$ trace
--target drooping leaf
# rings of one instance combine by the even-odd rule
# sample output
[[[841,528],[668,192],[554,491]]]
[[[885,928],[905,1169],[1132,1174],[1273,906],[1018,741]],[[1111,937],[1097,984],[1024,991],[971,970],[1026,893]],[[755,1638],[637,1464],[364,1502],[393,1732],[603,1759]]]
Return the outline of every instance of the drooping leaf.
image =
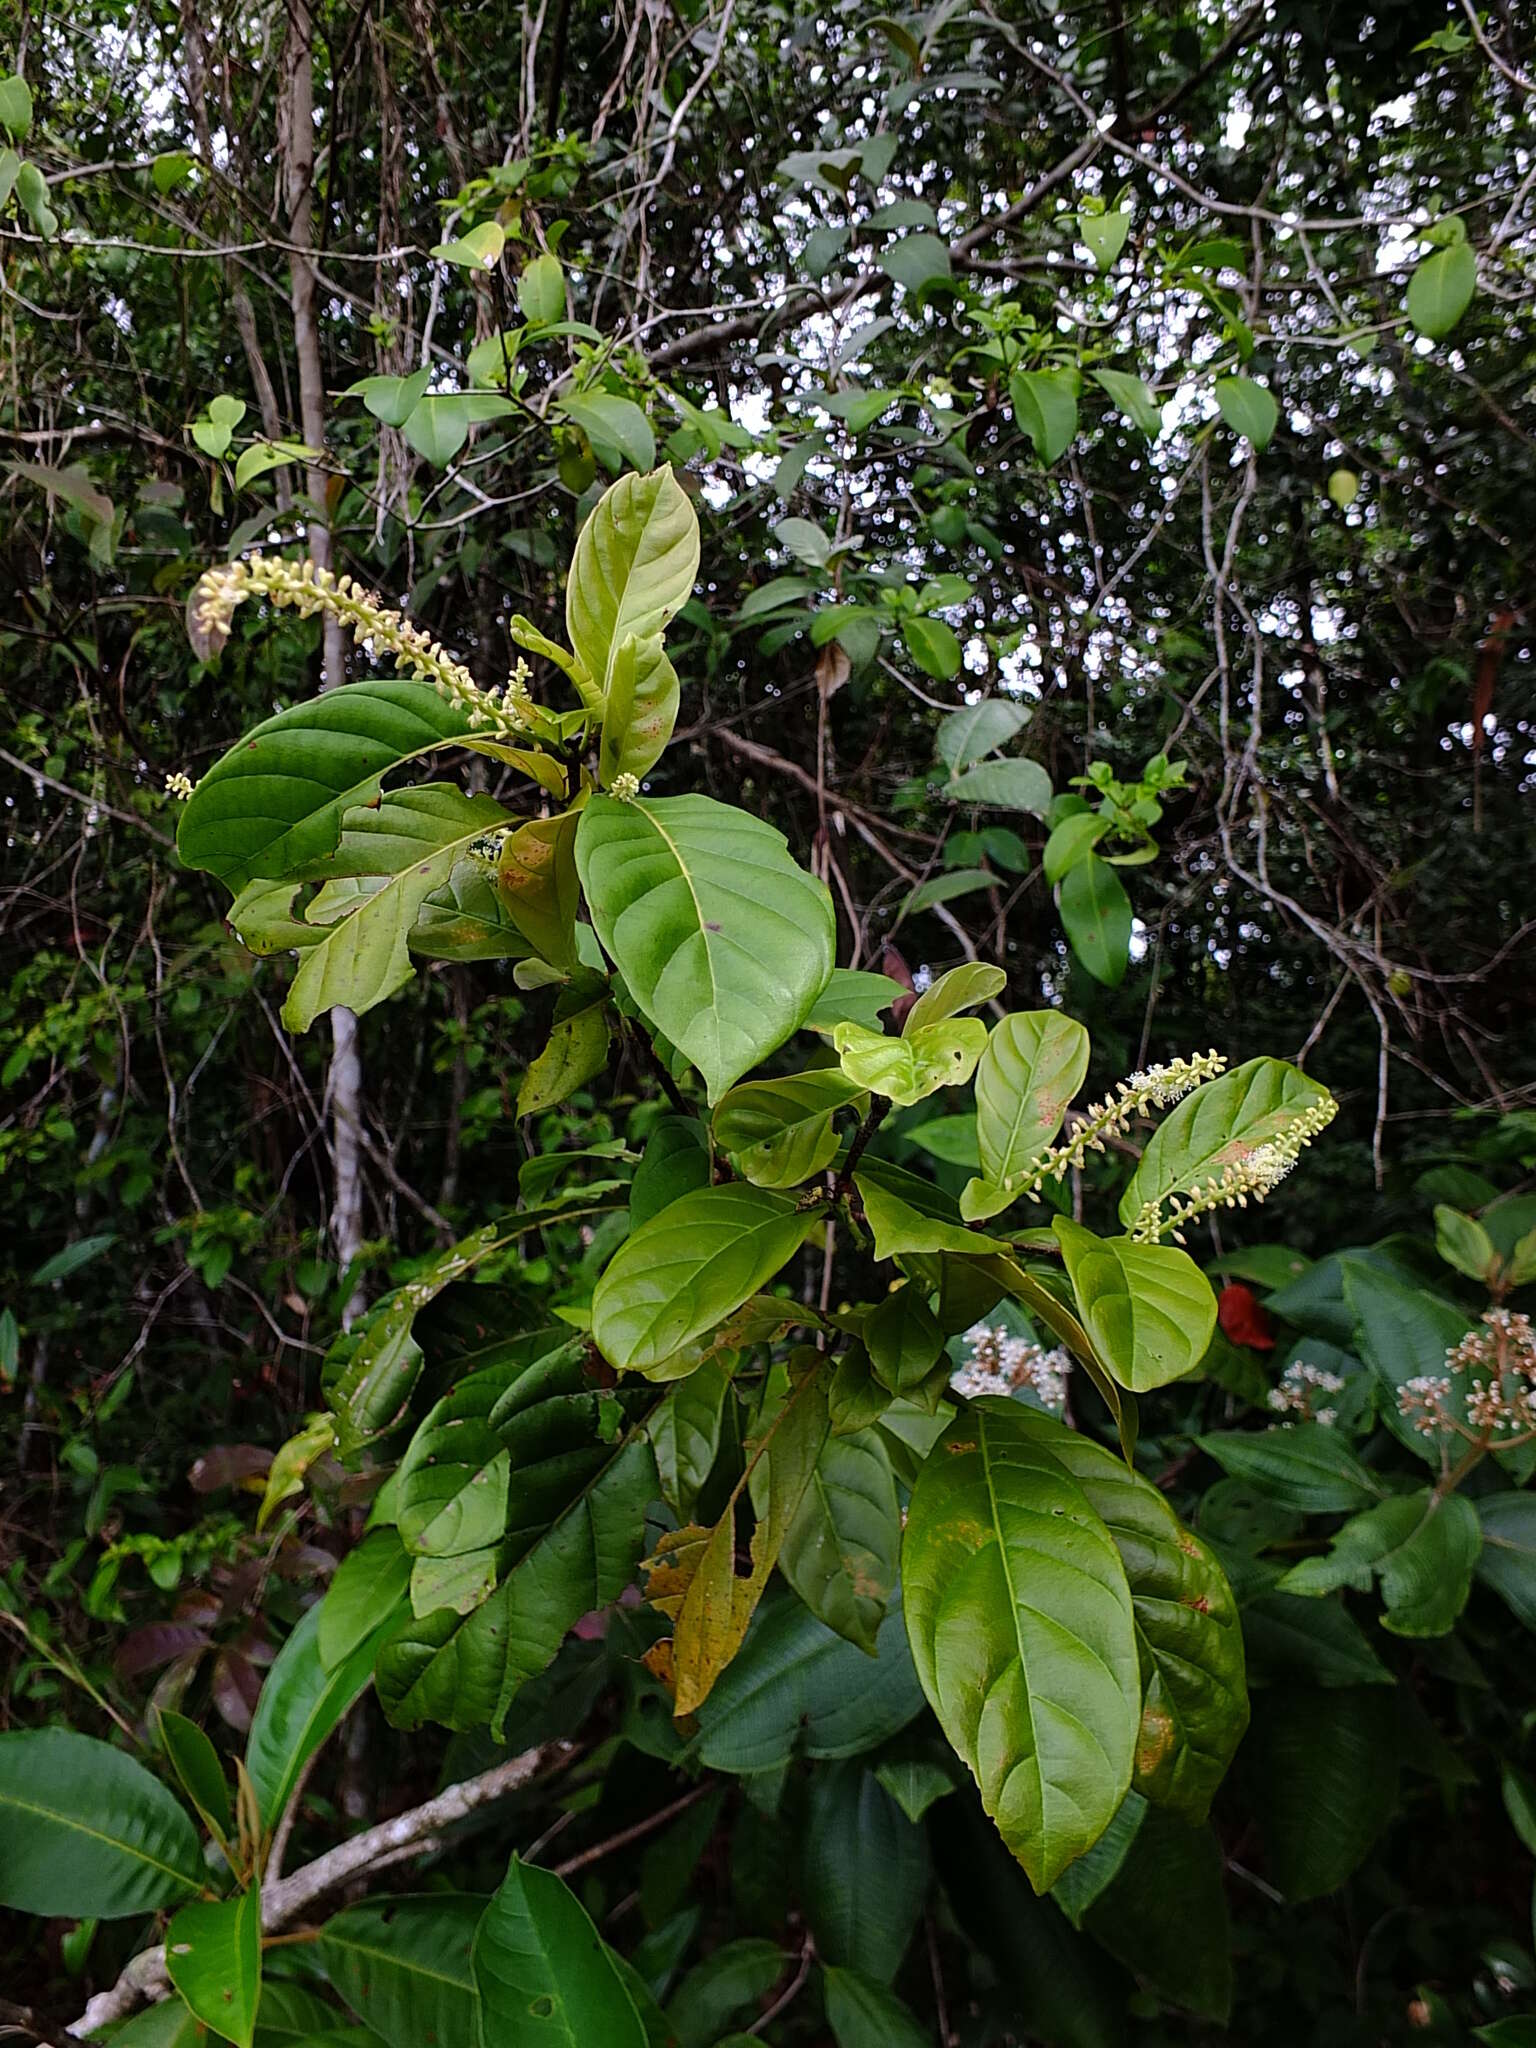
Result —
[[[729,1185],[703,1188],[681,1198],[632,1233],[611,1259],[593,1292],[593,1339],[615,1368],[653,1375],[760,1289],[784,1266],[817,1223],[815,1214],[799,1210],[789,1197],[759,1187]]]
[[[976,1071],[976,1134],[981,1176],[962,1195],[961,1209],[967,1220],[984,1220],[1008,1206],[1014,1189],[1053,1142],[1086,1075],[1090,1049],[1088,1034],[1080,1024],[1055,1011],[1010,1014],[993,1027]]]
[[[851,1968],[875,1982],[889,1986],[899,1969],[921,1910],[928,1885],[928,1858],[923,1830],[906,1817],[872,1771],[858,1763],[850,1763],[813,1775],[804,1853],[804,1906],[820,1957],[832,1966]]]
[[[173,1917],[166,1935],[166,1967],[171,1980],[190,2008],[213,2033],[244,2048],[252,2048],[261,1982],[261,1904],[259,1887],[253,1883],[231,1899],[186,1905]]]
[[[566,597],[567,634],[577,659],[592,680],[599,705],[606,695],[612,663],[622,642],[632,634],[637,641],[660,634],[690,596],[699,560],[698,524],[690,501],[670,466],[642,475],[623,475],[604,495],[580,531],[569,575]]]
[[[549,1039],[528,1066],[518,1092],[516,1107],[519,1116],[535,1116],[564,1102],[607,1067],[612,1017],[608,984],[603,977],[581,969],[571,986],[561,991],[556,1003]]]
[[[700,795],[620,803],[599,795],[582,812],[577,839],[577,863],[598,935],[643,1013],[703,1074],[711,1102],[803,1024],[832,970],[835,930],[829,892],[790,858],[783,836],[760,819]]]
[[[936,1188],[914,1176],[867,1158],[853,1178],[874,1239],[875,1257],[882,1261],[905,1254],[948,1252],[972,1256],[1005,1251],[1005,1243],[966,1226],[960,1219],[958,1207]]]
[[[1016,424],[1028,436],[1041,462],[1048,466],[1054,463],[1076,437],[1078,419],[1078,379],[1075,370],[1018,371],[1009,379],[1009,393]]]
[[[922,2029],[907,2006],[882,1984],[870,1982],[854,1971],[824,1966],[823,1978],[827,2019],[838,2048],[929,2048],[930,2036]]]
[[[569,809],[549,818],[530,820],[518,826],[503,841],[499,865],[499,885],[511,918],[540,956],[554,966],[568,972],[579,964],[575,930],[580,891],[574,852],[579,813]]]
[[[810,1482],[791,1521],[779,1551],[779,1569],[812,1613],[874,1657],[878,1632],[895,1585],[901,1533],[900,1511],[889,1456],[877,1431],[865,1429],[842,1435],[829,1435],[822,1444]]]
[[[519,310],[532,325],[549,326],[563,319],[566,312],[566,287],[563,269],[557,257],[547,252],[532,257],[525,265],[518,278],[517,293]]]
[[[1128,968],[1132,920],[1130,901],[1113,867],[1091,851],[1069,869],[1059,887],[1059,906],[1064,929],[1074,954],[1094,979],[1109,987],[1118,987]]]
[[[1318,1111],[1332,1099],[1326,1089],[1286,1062],[1260,1057],[1196,1089],[1175,1106],[1149,1140],[1136,1171],[1121,1196],[1118,1211],[1121,1222],[1131,1228],[1143,1208],[1219,1178],[1224,1168],[1245,1162],[1257,1147],[1273,1142],[1308,1111]]]
[[[217,1753],[205,1732],[194,1722],[173,1710],[161,1709],[154,1719],[163,1747],[183,1787],[208,1824],[227,1840],[233,1833],[233,1821],[226,1775]]]
[[[1005,989],[1007,977],[1004,970],[988,963],[971,961],[953,968],[934,979],[917,998],[903,1021],[902,1033],[910,1037],[993,999]]]
[[[1134,1392],[1148,1392],[1194,1370],[1206,1352],[1216,1327],[1216,1298],[1210,1284],[1188,1254],[1173,1246],[1143,1243],[1124,1237],[1103,1240],[1069,1218],[1058,1216],[1052,1222],[1082,1320],[1098,1354],[1122,1385]]]
[[[1130,1784],[1142,1701],[1132,1599],[1117,1547],[1075,1480],[1029,1429],[1015,1403],[985,1400],[954,1420],[922,1468],[911,1501],[901,1560],[907,1625],[919,1678],[945,1733],[976,1778],[983,1803],[1038,1892],[1046,1889],[1106,1829]]]
[[[183,1806],[143,1766],[105,1742],[65,1729],[0,1732],[0,1904],[39,1916],[119,1918],[144,1914],[200,1889],[206,1875],[194,1828]]]
[[[486,1908],[474,1936],[472,1967],[480,2001],[481,2038],[506,2048],[582,2048],[600,2042],[607,2048],[646,2048],[646,2032],[613,1959],[573,1893],[551,1872],[523,1863],[514,1854],[502,1883]]]
[[[1406,301],[1409,319],[1417,332],[1431,339],[1441,339],[1458,325],[1477,288],[1477,260],[1474,248],[1465,239],[1435,251],[1417,265],[1409,280]]]
[[[1398,1440],[1430,1466],[1438,1467],[1446,1450],[1458,1451],[1462,1440],[1451,1430],[1422,1431],[1402,1413],[1398,1398],[1409,1379],[1444,1375],[1446,1354],[1465,1334],[1469,1316],[1445,1298],[1352,1254],[1339,1261],[1346,1306],[1356,1325],[1359,1353],[1380,1388],[1382,1419]],[[1454,1379],[1448,1399],[1453,1415],[1458,1401],[1464,1401],[1464,1390]]]
[[[743,1082],[729,1090],[715,1107],[711,1125],[717,1145],[732,1159],[738,1171],[755,1186],[787,1190],[811,1178],[831,1163],[839,1147],[833,1119],[840,1108],[862,1105],[864,1097],[859,1084],[837,1069],[822,1068],[778,1079]]]
[[[1150,438],[1155,439],[1161,431],[1162,415],[1151,389],[1140,376],[1120,371],[1099,369],[1092,372],[1095,380],[1127,420]]]
[[[1006,697],[984,698],[942,718],[935,736],[936,755],[954,777],[1009,743],[1026,724],[1030,715],[1028,707]]]
[[[1249,441],[1256,450],[1262,451],[1273,437],[1279,418],[1277,403],[1268,389],[1245,377],[1232,376],[1217,379],[1215,394],[1222,418],[1233,430]]]

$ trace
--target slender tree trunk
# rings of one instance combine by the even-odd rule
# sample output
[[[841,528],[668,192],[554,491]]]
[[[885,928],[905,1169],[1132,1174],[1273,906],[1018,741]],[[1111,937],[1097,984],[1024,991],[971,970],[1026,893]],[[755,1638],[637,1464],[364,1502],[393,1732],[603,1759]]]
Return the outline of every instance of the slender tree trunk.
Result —
[[[310,0],[291,0],[283,69],[280,132],[283,197],[290,248],[291,300],[303,440],[318,456],[307,468],[307,538],[311,558],[319,567],[331,566],[332,548],[327,516],[327,477],[323,462],[325,439],[325,394],[318,322],[319,280],[313,255],[315,146],[313,49],[314,19]],[[327,1092],[332,1121],[332,1147],[335,1181],[332,1233],[338,1259],[343,1268],[357,1256],[364,1238],[362,1154],[362,1073],[356,1014],[339,1006],[330,1013],[333,1045]],[[335,688],[346,681],[345,645],[339,623],[327,617],[324,622],[324,688]],[[348,1320],[362,1303],[358,1293],[349,1306]]]

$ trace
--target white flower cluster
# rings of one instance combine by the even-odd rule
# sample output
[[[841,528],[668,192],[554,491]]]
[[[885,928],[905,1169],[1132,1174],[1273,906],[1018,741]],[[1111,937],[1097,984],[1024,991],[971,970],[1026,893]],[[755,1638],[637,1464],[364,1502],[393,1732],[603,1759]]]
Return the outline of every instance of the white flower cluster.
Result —
[[[1446,1353],[1445,1373],[1416,1376],[1403,1384],[1398,1399],[1400,1414],[1419,1432],[1430,1437],[1448,1429],[1468,1438],[1508,1438],[1536,1433],[1536,1332],[1528,1315],[1494,1307],[1482,1316],[1482,1328],[1473,1330]],[[1465,1408],[1465,1424],[1458,1418],[1458,1406]],[[1459,1388],[1460,1403],[1453,1401],[1453,1389]]]
[[[977,1324],[964,1334],[969,1356],[951,1378],[950,1384],[956,1392],[972,1398],[990,1395],[1010,1397],[1024,1387],[1033,1391],[1044,1407],[1058,1414],[1064,1411],[1072,1361],[1062,1348],[1047,1350],[1030,1340],[1011,1335],[1005,1328]]]
[[[1274,1137],[1227,1164],[1205,1184],[1193,1183],[1186,1197],[1163,1215],[1160,1199],[1149,1200],[1140,1211],[1130,1233],[1136,1240],[1155,1243],[1170,1234],[1177,1243],[1184,1243],[1181,1226],[1219,1208],[1246,1207],[1250,1199],[1262,1200],[1291,1170],[1302,1148],[1332,1121],[1338,1107],[1332,1096],[1324,1096],[1299,1114]]]
[[[1278,1384],[1270,1390],[1267,1399],[1269,1408],[1289,1421],[1305,1421],[1330,1426],[1336,1422],[1338,1412],[1335,1406],[1315,1406],[1319,1396],[1336,1396],[1344,1390],[1345,1382],[1341,1376],[1299,1358],[1286,1367]]]

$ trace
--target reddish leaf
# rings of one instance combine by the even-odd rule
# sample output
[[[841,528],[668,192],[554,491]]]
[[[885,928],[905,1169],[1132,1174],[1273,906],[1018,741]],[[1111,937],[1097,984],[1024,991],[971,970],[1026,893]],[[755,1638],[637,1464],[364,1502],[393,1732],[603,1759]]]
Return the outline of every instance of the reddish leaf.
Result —
[[[232,1729],[241,1734],[248,1733],[260,1687],[260,1677],[249,1661],[232,1650],[221,1651],[214,1664],[211,1682],[211,1691],[214,1704],[221,1716]]]
[[[1259,1350],[1273,1350],[1275,1342],[1268,1316],[1250,1288],[1240,1283],[1231,1283],[1223,1288],[1218,1298],[1218,1317],[1220,1328],[1231,1342]]]
[[[210,1639],[202,1628],[186,1623],[162,1622],[148,1625],[131,1632],[118,1646],[114,1661],[119,1676],[126,1679],[160,1668],[180,1656],[207,1646]]]
[[[247,1444],[215,1445],[194,1463],[189,1472],[189,1482],[195,1491],[205,1494],[255,1478],[265,1478],[274,1456],[270,1449]]]

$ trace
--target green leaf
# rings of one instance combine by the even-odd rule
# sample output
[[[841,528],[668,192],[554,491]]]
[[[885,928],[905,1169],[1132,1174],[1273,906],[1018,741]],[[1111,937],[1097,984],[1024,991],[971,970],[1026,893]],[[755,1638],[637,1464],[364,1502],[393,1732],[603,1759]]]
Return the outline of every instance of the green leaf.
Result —
[[[1381,1418],[1402,1444],[1431,1466],[1438,1468],[1447,1449],[1459,1454],[1462,1440],[1449,1430],[1425,1434],[1403,1416],[1398,1403],[1402,1388],[1414,1377],[1444,1374],[1446,1353],[1466,1334],[1468,1314],[1442,1298],[1352,1254],[1341,1261],[1345,1299],[1357,1325],[1359,1353],[1379,1385]],[[1453,1399],[1465,1397],[1453,1382]]]
[[[116,1231],[85,1236],[67,1245],[32,1272],[30,1284],[34,1286],[50,1285],[67,1278],[106,1252],[118,1241]]]
[[[1482,1496],[1476,1503],[1483,1539],[1475,1576],[1495,1591],[1524,1626],[1536,1633],[1536,1495],[1512,1490]]]
[[[602,977],[583,977],[581,983],[563,991],[557,1000],[550,1036],[544,1048],[529,1065],[518,1093],[516,1107],[518,1116],[532,1116],[559,1105],[606,1068],[610,1041],[609,989]]]
[[[784,1973],[785,1958],[774,1942],[759,1938],[745,1938],[723,1944],[709,1958],[689,1972],[667,2008],[666,2017],[673,2030],[679,2048],[714,2048],[732,2018],[758,2006]]]
[[[568,810],[551,817],[528,820],[508,835],[503,843],[499,869],[499,887],[510,916],[541,958],[566,972],[579,965],[575,929],[580,897],[575,851],[579,812]]]
[[[1215,394],[1221,415],[1227,425],[1250,442],[1256,450],[1262,451],[1272,438],[1278,423],[1278,405],[1268,389],[1247,378],[1232,376],[1216,379]]]
[[[906,2005],[883,1985],[869,1982],[853,1971],[824,1966],[823,1979],[827,2020],[838,2048],[931,2048],[931,2037],[918,2023]]]
[[[923,1830],[905,1815],[871,1770],[855,1762],[812,1775],[804,1856],[804,1907],[819,1955],[828,1965],[851,1968],[879,1984],[890,1985],[899,1969],[923,1905],[928,1883],[928,1858]]]
[[[567,298],[564,273],[558,258],[548,253],[540,253],[526,264],[518,279],[517,296],[519,309],[531,325],[548,326],[565,319]]]
[[[334,866],[340,875],[385,875],[384,883],[304,954],[282,1010],[283,1021],[292,1031],[307,1031],[320,1014],[340,1004],[363,1014],[413,978],[408,938],[427,897],[448,882],[459,859],[476,840],[506,822],[506,813],[489,797],[468,797],[452,784],[433,784],[388,795],[377,805],[347,812]]]
[[[968,962],[949,970],[935,979],[918,997],[904,1020],[903,1035],[911,1037],[933,1025],[976,1007],[998,995],[1006,985],[1006,972],[999,967],[981,962]]]
[[[1497,1277],[1500,1265],[1498,1254],[1486,1229],[1473,1218],[1446,1204],[1437,1204],[1434,1210],[1437,1250],[1442,1259],[1469,1278],[1486,1284]]]
[[[392,1613],[379,1617],[375,1629],[333,1670],[328,1671],[319,1656],[320,1607],[309,1608],[292,1632],[265,1677],[250,1727],[245,1761],[265,1828],[275,1829],[311,1755],[325,1741],[369,1684],[380,1639],[395,1622]]]
[[[994,697],[981,700],[941,719],[935,737],[936,755],[954,777],[1009,743],[1029,721],[1029,708],[1008,698]]]
[[[400,1628],[378,1653],[377,1683],[381,1705],[395,1725],[411,1729],[430,1719],[459,1730],[501,1725],[518,1689],[550,1665],[569,1631],[584,1614],[619,1597],[632,1580],[644,1546],[645,1513],[657,1491],[656,1463],[644,1434],[632,1433],[595,1475],[587,1478],[550,1526],[521,1554],[489,1598],[462,1619],[448,1608]]]
[[[1065,1216],[1056,1216],[1051,1226],[1060,1244],[1081,1318],[1098,1354],[1120,1383],[1135,1393],[1147,1392],[1192,1372],[1206,1352],[1216,1327],[1216,1300],[1210,1285],[1188,1254],[1172,1246],[1142,1243],[1126,1237],[1103,1240]]]
[[[510,416],[516,409],[506,396],[487,391],[429,393],[421,398],[403,422],[401,431],[407,443],[435,467],[446,468],[467,440],[471,426]]]
[[[586,434],[595,454],[610,468],[619,468],[627,462],[633,472],[652,473],[656,459],[655,436],[643,410],[631,400],[605,393],[564,397],[556,401],[558,409]],[[670,476],[670,469],[654,473]],[[582,652],[572,632],[573,644]]]
[[[947,243],[935,234],[922,232],[907,235],[883,249],[877,259],[881,269],[909,292],[920,293],[937,282],[949,280],[951,273],[950,251]]]
[[[1089,1035],[1081,1025],[1056,1010],[1009,1014],[993,1027],[975,1073],[976,1133],[981,1178],[966,1189],[961,1206],[966,1220],[984,1220],[1009,1205],[1015,1189],[1054,1141],[1072,1101],[1084,1083],[1090,1054]]]
[[[699,1711],[695,1751],[706,1768],[744,1775],[776,1769],[797,1754],[812,1760],[833,1760],[869,1752],[905,1728],[922,1710],[923,1703],[899,1603],[893,1602],[876,1636],[876,1660],[825,1626],[796,1598],[767,1599],[755,1615],[744,1642]]]
[[[1049,1417],[1025,1410],[1028,1425],[1076,1481],[1116,1544],[1131,1592],[1143,1692],[1133,1783],[1142,1796],[1194,1823],[1203,1820],[1249,1722],[1243,1646],[1236,1601],[1218,1559],[1181,1522],[1158,1489],[1105,1448]]]
[[[425,683],[397,678],[346,685],[282,712],[255,727],[202,777],[180,814],[176,848],[185,866],[211,871],[234,894],[256,879],[278,880],[312,870],[337,850],[346,813],[377,800],[384,773],[441,747],[474,744],[467,711]]]
[[[756,1186],[779,1190],[794,1187],[822,1171],[835,1158],[839,1143],[833,1119],[839,1109],[864,1103],[861,1087],[838,1069],[816,1069],[780,1079],[741,1083],[726,1092],[714,1110],[712,1128],[716,1144],[731,1159],[737,1171]]]
[[[472,1943],[487,1901],[482,1897],[447,1892],[368,1899],[327,1919],[313,1947],[329,1980],[354,2012],[391,2048],[422,2048],[422,2044],[471,2044],[480,2041],[479,2004],[471,1964]]]
[[[834,968],[823,990],[804,1019],[802,1028],[828,1037],[839,1022],[856,1022],[871,1030],[880,1029],[880,1015],[907,992],[900,983],[885,975],[861,970]]]
[[[1307,1112],[1332,1101],[1327,1091],[1295,1067],[1278,1060],[1260,1057],[1193,1091],[1168,1114],[1147,1144],[1136,1172],[1121,1195],[1118,1211],[1121,1222],[1131,1228],[1146,1204],[1162,1204],[1167,1198],[1219,1178],[1226,1166],[1242,1164],[1258,1146],[1273,1142]]]
[[[1006,1250],[1003,1242],[966,1227],[958,1218],[958,1209],[950,1211],[956,1220],[943,1213],[943,1198],[910,1175],[897,1176],[882,1162],[878,1166],[867,1160],[853,1178],[873,1236],[876,1259],[882,1261],[908,1253],[952,1252],[973,1255]],[[927,1195],[929,1199],[920,1207],[908,1194]]]
[[[197,2017],[215,2034],[244,2048],[252,2048],[261,1980],[261,1908],[259,1887],[253,1883],[232,1899],[186,1906],[173,1917],[166,1936],[166,1966],[170,1979]]]
[[[1266,1876],[1293,1903],[1336,1891],[1362,1862],[1396,1805],[1398,1780],[1395,1691],[1366,1687],[1342,1689],[1267,1688],[1255,1698],[1253,1725],[1242,1750],[1241,1773],[1264,1846]]]
[[[619,644],[611,666],[600,740],[599,778],[609,789],[622,772],[642,779],[664,752],[674,729],[680,698],[677,675],[665,653],[660,633],[638,641],[630,634]]]
[[[1408,283],[1406,303],[1409,320],[1418,333],[1432,339],[1441,339],[1458,325],[1474,294],[1477,282],[1477,254],[1468,242],[1462,241],[1432,253],[1417,265]]]
[[[505,231],[498,222],[486,221],[470,229],[461,237],[433,247],[429,253],[434,258],[473,270],[490,270],[495,268],[504,250],[506,239]]]
[[[343,1560],[331,1580],[319,1610],[316,1641],[321,1664],[328,1671],[336,1671],[377,1627],[382,1617],[395,1611],[406,1594],[410,1577],[410,1559],[394,1526],[371,1530]]]
[[[530,949],[509,914],[493,872],[479,856],[469,854],[456,861],[446,883],[427,897],[407,940],[412,953],[419,957],[458,962],[526,958]]]
[[[828,890],[791,860],[783,835],[757,817],[699,795],[624,803],[593,796],[581,814],[576,847],[577,864],[598,936],[619,968],[641,1012],[702,1072],[711,1102],[801,1026],[828,981],[834,958],[835,922]]]
[[[1127,1794],[1110,1825],[1090,1850],[1067,1867],[1050,1893],[1074,1927],[1081,1927],[1086,1912],[1110,1885],[1123,1865],[1149,1812],[1149,1802],[1134,1789]]]
[[[1069,869],[1060,885],[1058,901],[1063,926],[1074,954],[1094,979],[1106,986],[1117,987],[1124,978],[1129,962],[1132,914],[1129,898],[1113,867],[1091,851]]]
[[[198,1724],[169,1709],[158,1709],[155,1719],[161,1743],[185,1791],[211,1828],[228,1841],[234,1831],[227,1779],[223,1766],[209,1738]]]
[[[398,429],[403,427],[425,394],[432,373],[429,366],[407,376],[374,375],[360,380],[348,388],[342,396],[362,398],[368,412],[384,424]]]
[[[875,1765],[875,1775],[910,1820],[917,1824],[936,1802],[957,1790],[957,1779],[952,1768],[918,1757],[890,1759]]]
[[[164,195],[183,182],[195,167],[196,159],[184,149],[158,153],[151,163],[151,181],[157,193]]]
[[[207,1879],[195,1831],[182,1805],[144,1767],[106,1743],[65,1729],[0,1732],[0,1827],[6,1847],[0,1862],[0,1904],[35,1915],[109,1919],[143,1915],[199,1889]]]
[[[644,1152],[630,1187],[630,1222],[633,1229],[646,1222],[682,1196],[712,1184],[712,1157],[704,1126],[696,1119],[677,1116],[658,1117],[646,1140]]]
[[[1213,1832],[1155,1809],[1147,1814],[1112,1882],[1083,1916],[1088,1931],[1160,1996],[1204,2018],[1225,2022],[1231,2007],[1233,1984],[1227,1909],[1223,1889],[1223,1855]]]
[[[1100,369],[1092,373],[1095,380],[1127,420],[1150,438],[1156,439],[1161,430],[1162,419],[1161,411],[1150,388],[1143,379],[1131,373]]]
[[[606,694],[610,668],[619,645],[632,634],[638,642],[662,632],[691,595],[699,558],[698,524],[691,502],[669,466],[648,474],[623,476],[605,493],[580,531],[565,592],[567,635],[600,700]]]
[[[726,1185],[689,1193],[633,1232],[610,1261],[593,1292],[592,1334],[603,1355],[618,1369],[651,1374],[745,1302],[783,1267],[818,1222],[816,1215],[800,1211],[790,1198],[766,1189]]]
[[[0,127],[4,127],[15,141],[23,139],[30,131],[33,117],[33,105],[31,93],[24,79],[18,74],[12,74],[0,80]]]
[[[1373,1575],[1379,1578],[1387,1612],[1382,1621],[1389,1631],[1403,1636],[1430,1637],[1448,1634],[1464,1607],[1483,1539],[1476,1508],[1457,1492],[1440,1497],[1427,1487],[1413,1494],[1394,1496],[1353,1517],[1331,1536],[1329,1555],[1304,1558],[1278,1582],[1281,1593],[1321,1596],[1345,1587],[1366,1591]]]
[[[835,1026],[831,1037],[844,1075],[852,1086],[882,1095],[899,1105],[908,1106],[946,1086],[962,1085],[971,1078],[988,1038],[985,1025],[975,1018],[949,1018],[914,1029],[908,1027],[899,1038],[865,1030],[857,1024],[846,1023]]]
[[[51,240],[59,226],[58,216],[49,203],[49,186],[38,166],[30,161],[20,161],[14,175],[14,190],[17,201],[26,212],[34,230],[44,241]]]
[[[1095,214],[1080,211],[1076,217],[1079,237],[1091,255],[1098,270],[1104,272],[1112,268],[1123,248],[1130,230],[1131,218],[1127,211],[1116,210]]]
[[[900,622],[901,636],[908,652],[923,672],[937,680],[950,680],[960,671],[962,657],[961,645],[953,629],[942,620],[920,615],[904,615]]]
[[[1070,445],[1078,430],[1078,377],[1074,370],[1036,370],[1016,372],[1009,380],[1009,393],[1016,423],[1029,438],[1039,459],[1049,467]]]
[[[840,1635],[875,1657],[877,1636],[896,1582],[901,1532],[900,1511],[889,1456],[877,1431],[865,1428],[845,1435],[829,1435],[822,1446],[811,1478],[779,1550],[778,1567],[809,1610]]]
[[[956,1418],[922,1468],[911,1501],[902,1558],[907,1625],[920,1682],[946,1734],[977,1780],[983,1803],[1037,1891],[1045,1891],[1107,1828],[1131,1783],[1141,1699],[1132,1599],[1119,1552],[1082,1490],[1008,1402],[980,1401]]]
[[[480,1998],[482,2037],[502,2048],[582,2048],[601,2042],[607,2048],[647,2048],[645,2029],[612,1958],[577,1899],[554,1873],[522,1863],[514,1854],[502,1883],[486,1908],[473,1941],[473,1971]]]
[[[1097,844],[1111,830],[1112,820],[1096,812],[1086,811],[1069,815],[1052,829],[1042,857],[1047,880],[1053,887],[1090,855]]]
[[[901,905],[901,918],[916,914],[937,904],[943,904],[980,891],[998,887],[998,877],[990,871],[961,869],[937,874],[915,887]]]
[[[649,1425],[663,1497],[680,1521],[691,1516],[700,1492],[713,1468],[723,1434],[725,1406],[731,1387],[730,1374],[722,1360],[710,1358],[673,1387]]]
[[[942,794],[951,802],[1027,812],[1043,818],[1053,799],[1048,773],[1037,761],[1020,758],[1008,758],[980,762],[954,778],[943,789]]]
[[[914,1399],[940,1359],[944,1342],[944,1330],[928,1305],[923,1286],[908,1284],[894,1288],[865,1315],[862,1334],[874,1375],[892,1394]]]
[[[1260,1432],[1225,1432],[1198,1437],[1195,1441],[1230,1474],[1256,1487],[1268,1498],[1300,1513],[1351,1513],[1374,1504],[1381,1498],[1382,1486],[1336,1429],[1320,1423],[1300,1423],[1286,1428],[1273,1427]]]

